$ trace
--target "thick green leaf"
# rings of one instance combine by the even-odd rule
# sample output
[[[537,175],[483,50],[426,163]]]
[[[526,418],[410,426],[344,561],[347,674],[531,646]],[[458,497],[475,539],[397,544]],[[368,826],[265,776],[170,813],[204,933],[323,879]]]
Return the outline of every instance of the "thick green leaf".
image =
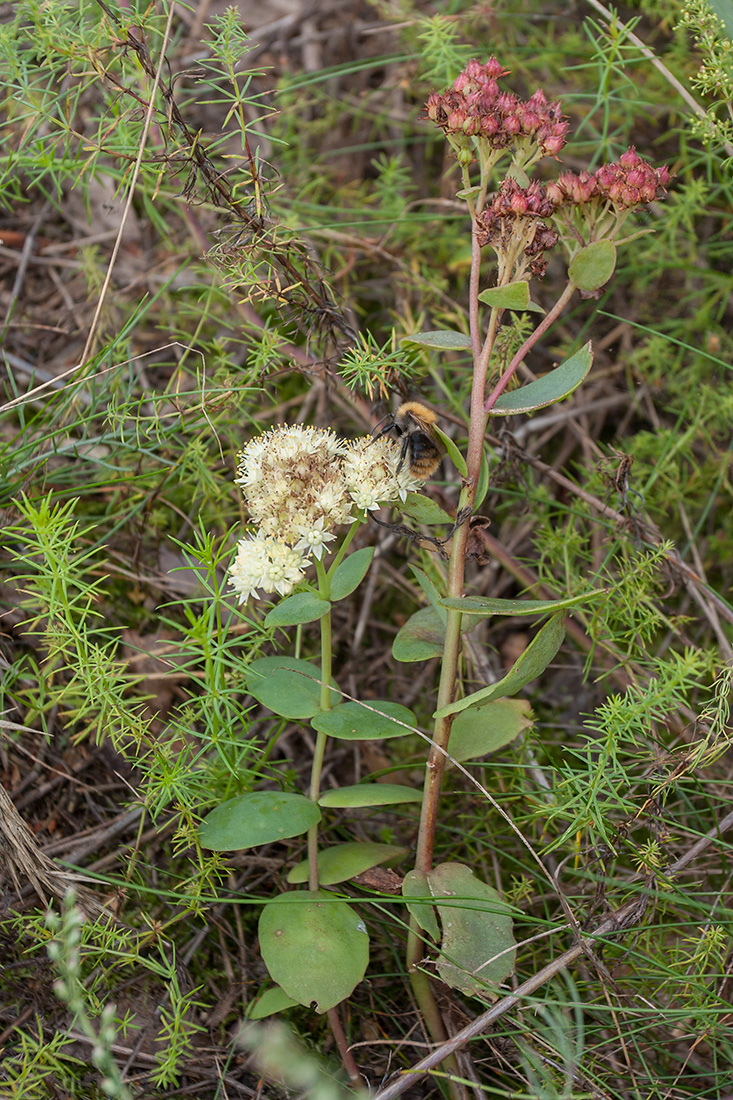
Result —
[[[266,657],[257,659],[248,666],[246,674],[246,688],[257,700],[276,714],[291,719],[311,718],[320,708],[320,668],[309,661],[286,657]],[[340,696],[334,690],[330,696],[335,702]]]
[[[406,905],[408,911],[422,930],[426,932],[436,941],[441,937],[433,905],[429,902],[413,900],[407,900]],[[403,896],[407,899],[428,898],[432,896],[427,874],[421,871],[411,870],[404,877],[402,887]]]
[[[502,747],[512,741],[533,724],[530,703],[525,699],[501,698],[470,707],[457,715],[452,725],[448,750],[452,759],[460,763],[481,757]]]
[[[484,701],[514,695],[523,687],[542,673],[556,655],[564,638],[565,632],[563,614],[557,614],[546,623],[505,676],[494,684],[440,709],[435,716],[440,718],[459,713]]]
[[[319,598],[314,592],[302,592],[286,598],[266,615],[264,622],[266,627],[281,627],[316,621],[326,616],[332,604]]]
[[[589,372],[593,359],[590,341],[561,365],[536,381],[500,396],[491,411],[491,415],[511,415],[519,413],[528,413],[560,401],[577,389]]]
[[[411,710],[399,704],[381,700],[370,700],[367,707],[355,701],[339,704],[328,711],[319,712],[311,721],[313,728],[338,739],[351,740],[375,740],[407,735],[416,722],[415,716]]]
[[[455,198],[464,199],[480,194],[481,189],[479,185],[475,185],[473,186],[461,189],[455,192]],[[468,255],[468,261],[470,265],[471,255],[469,250]],[[465,245],[464,250],[465,252]]]
[[[516,951],[509,905],[501,899],[497,891],[477,878],[469,867],[458,863],[448,863],[437,866],[428,875],[431,890],[434,895],[443,930],[440,955],[437,965],[438,973],[447,984],[471,996],[486,997],[495,994],[497,986],[513,973]]]
[[[223,802],[208,814],[199,827],[199,839],[203,847],[219,851],[229,851],[249,848],[304,834],[313,825],[321,820],[321,811],[314,802],[300,794],[269,791],[248,793]]]
[[[333,885],[350,879],[373,867],[390,860],[402,858],[408,854],[408,848],[395,845],[373,842],[348,842],[320,850],[317,858],[319,873],[319,880],[322,885]],[[307,860],[299,864],[290,871],[287,877],[288,883],[297,884],[307,882],[309,878],[309,864]]]
[[[485,447],[482,452],[482,457],[476,493],[473,507],[475,512],[481,506],[488,490],[489,486],[490,474],[488,460]]]
[[[368,965],[369,941],[363,920],[344,902],[323,891],[292,891],[278,896],[264,905],[259,924],[259,938],[262,957],[273,980],[298,1003],[307,1006],[315,1002],[317,1011],[322,1013],[333,1007],[350,994],[363,976]]]
[[[530,179],[525,169],[518,163],[511,163],[506,171],[506,175],[511,178],[515,179],[521,188],[527,188],[530,183]]]
[[[607,589],[593,589],[579,595],[551,601],[514,599],[502,599],[483,597],[445,598],[440,600],[441,606],[451,610],[458,610],[467,615],[488,617],[493,615],[526,616],[548,614],[578,606],[607,593]]]
[[[439,613],[443,622],[447,622],[447,614],[440,606],[440,594],[434,584],[423,570],[414,565],[410,565],[410,569],[429,602]]]
[[[435,424],[433,429],[442,442],[451,461],[461,475],[465,477],[467,473],[467,467],[465,459],[452,439],[448,436]]]
[[[364,547],[348,555],[339,565],[334,572],[331,582],[331,597],[333,601],[341,600],[352,593],[362,581],[367,572],[374,553],[374,547]]]
[[[616,245],[609,239],[602,239],[593,242],[584,247],[575,255],[568,269],[569,278],[578,289],[585,291],[594,291],[605,285],[611,277],[616,265]]]
[[[423,333],[402,337],[399,343],[406,344],[414,344],[426,347],[447,350],[454,350],[471,349],[471,338],[460,332],[448,330],[432,330]]]
[[[416,611],[399,630],[393,642],[392,653],[395,660],[407,663],[421,661],[443,654],[445,626],[437,609],[431,606]]]
[[[325,792],[318,800],[321,807],[367,807],[412,802],[421,802],[423,796],[421,790],[400,785],[384,783],[364,783],[355,785],[347,786]]]
[[[478,296],[479,300],[493,308],[510,309],[520,311],[527,311],[530,300],[529,284],[526,280],[520,280],[506,285],[492,287],[481,292]]]
[[[395,505],[401,513],[414,519],[419,523],[428,526],[442,524],[452,524],[452,519],[435,501],[421,493],[408,492],[406,501]]]
[[[297,1001],[290,997],[277,985],[266,990],[256,999],[248,1004],[245,1015],[247,1019],[256,1020],[262,1019],[296,1005]]]
[[[733,40],[733,3],[729,0],[707,0],[713,12],[718,16],[724,29],[727,38]]]

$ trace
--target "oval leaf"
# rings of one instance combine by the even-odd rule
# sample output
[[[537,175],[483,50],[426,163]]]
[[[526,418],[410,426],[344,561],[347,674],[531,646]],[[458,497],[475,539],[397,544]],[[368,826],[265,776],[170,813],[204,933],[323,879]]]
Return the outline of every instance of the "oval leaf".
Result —
[[[262,1019],[291,1007],[298,1003],[297,1001],[287,995],[278,985],[268,989],[248,1005],[245,1014],[247,1019],[257,1020]]]
[[[455,195],[456,198],[464,199],[470,197],[480,194],[481,189],[478,184],[456,191]],[[468,259],[469,265],[471,260],[471,254],[468,250]],[[464,253],[466,250],[464,245],[464,247]]]
[[[402,858],[408,854],[408,849],[395,845],[372,842],[348,842],[319,851],[317,859],[319,874],[319,880],[322,885],[333,885],[350,879],[373,867],[392,859]],[[287,881],[294,884],[307,882],[309,878],[309,864],[307,859],[292,869],[287,876]]]
[[[245,849],[304,834],[312,826],[320,821],[321,813],[316,803],[302,795],[293,793],[264,791],[248,793],[226,801],[211,811],[198,828],[201,846],[218,851],[229,851]]]
[[[270,975],[296,1003],[308,1006],[315,1002],[317,1011],[322,1013],[333,1007],[350,994],[363,976],[368,964],[369,940],[363,921],[347,904],[322,891],[295,891],[279,895],[264,905],[259,924],[260,951]]]
[[[364,783],[343,787],[326,792],[319,798],[318,803],[324,807],[366,807],[422,801],[422,791],[400,785],[384,783]]]
[[[531,412],[557,402],[571,394],[582,382],[589,372],[593,358],[590,342],[558,367],[532,383],[500,396],[491,410],[491,415],[509,415]]]
[[[481,757],[498,749],[511,742],[532,725],[532,712],[528,700],[502,698],[473,706],[457,715],[452,724],[448,749],[451,758],[459,763]]]
[[[441,937],[433,905],[429,902],[413,900],[408,900],[406,904],[407,910],[422,930],[426,932],[436,941]],[[407,899],[432,897],[427,875],[423,871],[411,870],[404,877],[402,887],[403,896]]]
[[[489,487],[490,479],[490,474],[487,454],[485,448],[482,450],[482,457],[475,497],[473,508],[475,513],[483,502]]]
[[[394,639],[392,647],[392,653],[395,660],[407,663],[421,661],[443,654],[445,626],[437,609],[431,606],[417,610],[400,629]]]
[[[593,242],[582,248],[574,257],[568,269],[569,278],[578,289],[585,291],[594,291],[605,285],[611,277],[616,265],[616,247],[612,240],[602,239]]]
[[[276,606],[265,616],[264,623],[266,627],[281,627],[317,621],[326,615],[331,607],[330,603],[319,598],[314,592],[302,592],[289,597]]]
[[[493,308],[510,309],[520,311],[526,311],[529,305],[530,299],[529,284],[524,279],[501,286],[496,286],[482,291],[478,296],[479,300]]]
[[[727,38],[733,40],[733,5],[730,0],[709,0],[709,6],[719,19],[725,31]]]
[[[505,676],[494,684],[440,709],[435,716],[441,718],[464,711],[484,701],[514,695],[529,682],[539,676],[555,657],[564,638],[565,633],[563,613],[552,617],[542,628]]]
[[[439,613],[443,622],[447,622],[447,614],[440,606],[440,594],[432,581],[423,570],[416,566],[411,564],[410,569],[429,602]]]
[[[401,337],[400,343],[415,344],[421,346],[446,350],[456,350],[471,349],[470,337],[460,332],[445,330],[432,330],[423,333]]]
[[[382,700],[370,701],[367,707],[355,701],[339,704],[328,711],[319,712],[311,721],[313,728],[338,739],[351,740],[374,740],[402,736],[411,732],[410,727],[415,725],[416,719],[412,711],[402,705]]]
[[[525,169],[518,163],[512,163],[506,171],[506,175],[511,178],[516,180],[520,187],[527,188],[530,183],[530,179]]]
[[[503,599],[483,597],[445,598],[440,600],[441,606],[450,610],[458,610],[468,615],[484,616],[505,615],[514,617],[547,614],[577,606],[606,594],[608,589],[594,589],[580,595],[552,601],[512,599]]]
[[[331,579],[331,600],[336,601],[341,600],[352,593],[362,581],[367,572],[374,553],[374,547],[364,547],[349,555],[338,565]]]
[[[421,493],[408,492],[406,501],[397,506],[402,514],[409,516],[424,525],[452,524],[453,520],[435,501]]]
[[[440,955],[437,965],[438,973],[447,984],[471,996],[491,996],[499,985],[513,972],[516,952],[510,908],[501,898],[497,891],[477,878],[469,867],[458,863],[437,865],[428,875],[431,890],[434,895],[443,930]],[[440,898],[447,899],[441,905]]]
[[[276,714],[291,719],[311,718],[320,708],[321,702],[320,668],[311,662],[287,657],[267,657],[254,660],[246,669],[246,688],[257,700]],[[332,698],[335,702],[340,697],[337,692],[332,692]]]
[[[433,425],[433,430],[441,441],[451,461],[461,475],[465,477],[467,474],[467,467],[465,459],[457,447],[454,441],[441,430],[437,425]]]

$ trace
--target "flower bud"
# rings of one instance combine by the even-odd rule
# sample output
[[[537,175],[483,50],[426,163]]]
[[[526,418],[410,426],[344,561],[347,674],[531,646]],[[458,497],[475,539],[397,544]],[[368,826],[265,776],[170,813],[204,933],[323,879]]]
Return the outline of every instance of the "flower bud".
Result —
[[[632,168],[642,163],[641,159],[636,152],[634,147],[630,146],[624,154],[619,159],[618,164],[625,168]]]
[[[486,74],[488,79],[497,80],[500,76],[508,75],[509,70],[504,70],[496,58],[493,55],[486,64],[485,67]]]
[[[530,200],[527,194],[521,192],[511,196],[509,200],[509,206],[512,212],[519,215],[527,213],[530,209]]]

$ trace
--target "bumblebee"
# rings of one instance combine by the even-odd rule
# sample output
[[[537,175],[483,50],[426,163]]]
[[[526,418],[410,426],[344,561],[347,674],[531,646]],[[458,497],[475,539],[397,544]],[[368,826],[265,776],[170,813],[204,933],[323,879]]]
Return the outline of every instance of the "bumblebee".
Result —
[[[392,431],[398,441],[402,442],[397,474],[406,463],[408,471],[415,478],[424,481],[430,478],[436,471],[446,449],[434,430],[437,419],[435,412],[420,402],[416,401],[407,401],[400,405],[394,414],[389,414],[376,426],[374,438],[375,440]]]

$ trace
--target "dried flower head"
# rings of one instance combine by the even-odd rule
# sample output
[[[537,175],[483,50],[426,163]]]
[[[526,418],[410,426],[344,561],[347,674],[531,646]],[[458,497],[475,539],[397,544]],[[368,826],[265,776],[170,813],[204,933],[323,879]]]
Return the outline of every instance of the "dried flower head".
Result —
[[[616,162],[602,165],[594,174],[563,172],[555,182],[547,184],[546,191],[555,208],[554,223],[560,227],[571,260],[575,251],[584,244],[603,238],[618,240],[628,216],[634,209],[664,196],[670,175],[666,166],[657,169],[645,162],[631,146]]]
[[[535,181],[523,189],[514,178],[507,178],[502,183],[495,197],[480,215],[477,236],[480,246],[488,245],[496,251],[498,262],[498,283],[522,278],[527,268],[533,275],[543,275],[548,261],[544,254],[556,244],[559,238],[557,231],[549,227],[543,219],[552,216],[555,208],[544,187]]]
[[[597,204],[609,203],[618,208],[627,210],[639,205],[646,204],[664,196],[670,176],[666,166],[656,169],[642,159],[632,146],[617,161],[602,165],[593,175],[586,172],[577,175],[571,172],[562,173],[555,182],[547,185],[547,191],[556,209],[569,204],[584,205],[595,200]]]
[[[432,92],[426,104],[428,117],[441,127],[464,163],[468,163],[476,149],[484,165],[495,162],[498,153],[508,148],[515,162],[525,169],[543,156],[556,156],[565,144],[569,124],[562,117],[561,108],[558,102],[549,103],[540,89],[528,101],[499,89],[499,80],[508,73],[493,56],[484,65],[472,59],[450,89],[442,93]]]

